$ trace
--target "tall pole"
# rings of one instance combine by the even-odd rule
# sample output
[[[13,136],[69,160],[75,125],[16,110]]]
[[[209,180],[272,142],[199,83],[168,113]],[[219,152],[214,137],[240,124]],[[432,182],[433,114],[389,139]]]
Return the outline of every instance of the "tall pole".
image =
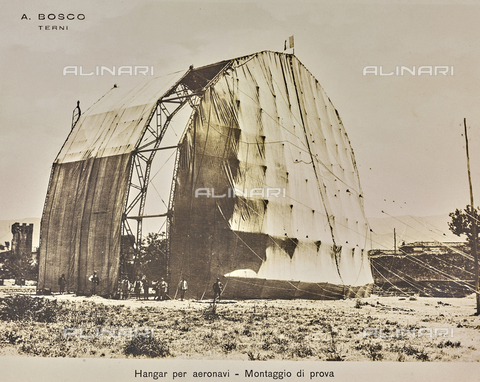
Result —
[[[477,315],[480,315],[480,304],[479,281],[479,271],[477,249],[477,223],[475,217],[475,211],[472,185],[470,169],[468,142],[467,131],[466,118],[464,118],[464,127],[466,144],[466,148],[467,164],[469,184],[470,194],[471,214],[470,218],[472,223],[472,236],[473,238],[472,249],[474,260],[475,286],[476,299],[477,311]]]
[[[396,232],[394,227],[394,252],[395,256],[397,254],[396,247]]]

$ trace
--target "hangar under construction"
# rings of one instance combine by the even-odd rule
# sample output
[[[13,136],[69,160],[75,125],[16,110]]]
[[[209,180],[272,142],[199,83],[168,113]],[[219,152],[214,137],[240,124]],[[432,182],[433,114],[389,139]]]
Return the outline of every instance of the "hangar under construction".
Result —
[[[88,277],[96,270],[100,279],[98,295],[116,295],[127,257],[121,237],[134,237],[131,252],[139,251],[152,162],[157,151],[168,148],[177,151],[171,179],[163,180],[170,186],[168,208],[162,215],[167,219],[168,261],[167,281],[175,287],[185,276],[192,297],[204,298],[213,296],[212,283],[220,276],[225,286],[223,296],[229,298],[294,298],[327,299],[368,296],[373,284],[368,257],[369,227],[364,213],[362,191],[352,148],[338,113],[317,80],[294,55],[266,51],[154,79],[126,93],[115,87],[78,118],[54,163],[42,218],[38,288],[58,290],[57,280],[63,272],[68,280],[68,290],[81,294],[89,292]],[[176,115],[184,108],[192,109],[185,130],[174,145],[165,146],[164,137]]]

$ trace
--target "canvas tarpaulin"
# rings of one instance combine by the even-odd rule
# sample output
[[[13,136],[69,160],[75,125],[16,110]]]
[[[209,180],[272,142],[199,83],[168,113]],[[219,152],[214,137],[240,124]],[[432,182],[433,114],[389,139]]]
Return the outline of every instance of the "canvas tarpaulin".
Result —
[[[293,55],[263,52],[148,81],[127,92],[114,88],[83,114],[71,132],[54,163],[42,219],[38,287],[58,290],[57,279],[64,273],[67,279],[67,290],[88,294],[91,288],[88,278],[96,269],[100,277],[99,295],[116,294],[120,263],[121,229],[134,153],[139,145],[157,102],[180,81],[200,98],[185,135],[181,138],[178,165],[169,229],[170,249],[167,275],[170,285],[178,285],[182,276],[186,278],[191,296],[212,296],[212,284],[216,277],[225,277],[225,296],[267,298],[281,297],[330,298],[368,294],[373,281],[368,260],[369,228],[363,210],[362,194],[353,152],[341,120],[325,92],[307,69]]]
[[[132,155],[143,135],[148,120],[159,98],[184,76],[184,72],[147,80],[128,91],[118,88],[113,88],[82,115],[68,137],[54,163],[41,224],[41,234],[38,289],[49,288],[54,291],[59,290],[58,279],[63,273],[67,277],[67,290],[82,294],[89,294],[92,286],[87,278],[97,270],[100,282],[97,293],[101,295],[116,294],[119,269],[122,215],[128,189]]]
[[[211,296],[214,279],[227,275],[225,297],[257,297],[320,296],[319,290],[309,292],[307,284],[334,285],[338,289],[319,298],[356,294],[365,295],[373,283],[367,254],[369,242],[369,227],[364,214],[361,188],[352,148],[338,113],[319,83],[295,56],[270,52],[264,52],[234,60],[218,81],[203,96],[182,144],[175,191],[173,220],[171,231],[170,282],[176,285],[182,276],[188,280],[190,291],[194,297]],[[239,293],[241,281],[252,286],[246,294]],[[267,292],[267,288],[278,293]]]

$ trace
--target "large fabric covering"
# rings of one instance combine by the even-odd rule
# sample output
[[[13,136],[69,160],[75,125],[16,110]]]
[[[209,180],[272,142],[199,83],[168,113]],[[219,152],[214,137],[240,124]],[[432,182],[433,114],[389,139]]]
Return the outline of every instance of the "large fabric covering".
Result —
[[[173,222],[171,229],[170,283],[176,286],[183,275],[187,280],[193,297],[212,297],[212,284],[216,278],[226,276],[224,296],[237,298],[270,297],[339,298],[343,296],[368,295],[373,281],[368,260],[369,228],[364,214],[361,190],[352,148],[338,114],[324,91],[316,80],[294,56],[270,52],[264,52],[234,60],[215,85],[209,88],[203,98],[182,145],[175,191]],[[267,195],[267,188],[281,191],[280,196]]]
[[[117,290],[116,283],[119,267],[121,219],[128,182],[129,154],[100,158],[91,158],[87,160],[60,164],[55,167],[51,184],[54,192],[48,200],[42,222],[42,242],[39,266],[39,288],[49,287],[54,291],[58,290],[57,280],[64,272],[67,280],[67,290],[88,294],[92,286],[87,278],[96,270],[101,281],[96,293],[108,296]]]
[[[144,133],[148,119],[155,107],[157,100],[185,74],[177,73],[172,75],[156,78],[140,84],[128,91],[115,87],[83,114],[71,132],[54,163],[41,225],[38,289],[50,288],[53,292],[59,290],[58,279],[64,272],[67,280],[67,290],[82,294],[90,294],[92,286],[87,278],[96,270],[101,281],[96,293],[107,296],[116,293],[119,270],[122,215],[128,190],[132,153],[136,148]]]
[[[373,281],[368,260],[369,229],[364,213],[358,173],[349,140],[337,112],[318,82],[294,56],[270,52],[257,54],[151,80],[128,92],[114,88],[83,114],[71,132],[54,163],[41,224],[38,288],[59,291],[58,278],[64,273],[67,279],[67,290],[88,294],[92,288],[87,278],[96,270],[101,281],[96,293],[106,296],[116,294],[120,266],[121,226],[128,192],[133,158],[158,100],[172,95],[177,84],[184,85],[201,98],[186,134],[182,137],[169,230],[170,252],[167,278],[174,289],[184,275],[188,283],[190,296],[199,298],[212,296],[212,283],[219,276],[226,285],[224,297],[241,298],[336,298],[368,295]]]

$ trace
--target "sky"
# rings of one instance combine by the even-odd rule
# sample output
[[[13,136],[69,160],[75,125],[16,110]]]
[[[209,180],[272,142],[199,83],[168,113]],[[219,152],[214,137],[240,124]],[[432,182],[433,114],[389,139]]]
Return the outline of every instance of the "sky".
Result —
[[[155,76],[185,70],[192,64],[196,67],[264,50],[283,51],[285,39],[293,34],[295,41],[295,54],[322,85],[340,114],[354,151],[364,195],[366,216],[378,218],[389,216],[428,216],[446,214],[469,203],[463,119],[468,119],[473,186],[480,202],[480,69],[479,24],[480,6],[466,3],[416,4],[407,2],[309,1],[113,1],[85,1],[15,2],[0,0],[0,125],[1,137],[0,164],[0,220],[41,217],[52,164],[70,130],[73,110],[78,99],[84,111],[116,84],[120,88],[141,80],[140,76],[88,76],[62,75],[66,66],[82,66],[87,73],[97,66],[153,65]],[[381,67],[385,74],[402,65],[407,66],[453,66],[453,75],[425,75],[383,76],[363,73],[365,66]],[[76,20],[39,20],[39,14],[62,14],[76,14]],[[68,30],[45,30],[47,26],[68,26]]]

